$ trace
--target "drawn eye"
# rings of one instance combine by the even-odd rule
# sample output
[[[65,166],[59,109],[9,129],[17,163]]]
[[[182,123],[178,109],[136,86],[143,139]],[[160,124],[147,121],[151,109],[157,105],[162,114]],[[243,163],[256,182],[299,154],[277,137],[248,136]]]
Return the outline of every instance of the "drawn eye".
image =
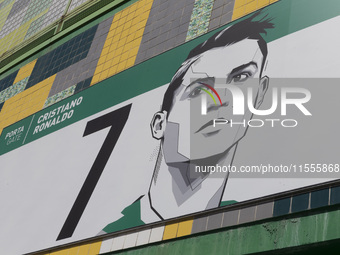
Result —
[[[232,80],[233,82],[237,83],[244,82],[250,77],[249,73],[240,73],[242,74],[235,75]]]
[[[202,91],[201,87],[197,87],[195,88],[190,92],[189,96],[190,98],[194,98],[198,96],[202,93]]]

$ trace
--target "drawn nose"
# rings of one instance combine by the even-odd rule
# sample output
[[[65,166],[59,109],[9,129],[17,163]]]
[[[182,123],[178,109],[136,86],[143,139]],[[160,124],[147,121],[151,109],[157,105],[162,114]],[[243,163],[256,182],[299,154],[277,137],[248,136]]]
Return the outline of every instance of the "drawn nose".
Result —
[[[207,108],[207,112],[212,111],[218,110],[222,107],[228,107],[230,103],[230,100],[227,99],[227,97],[220,97],[221,101],[217,100],[215,100],[215,102],[211,99],[208,100]]]

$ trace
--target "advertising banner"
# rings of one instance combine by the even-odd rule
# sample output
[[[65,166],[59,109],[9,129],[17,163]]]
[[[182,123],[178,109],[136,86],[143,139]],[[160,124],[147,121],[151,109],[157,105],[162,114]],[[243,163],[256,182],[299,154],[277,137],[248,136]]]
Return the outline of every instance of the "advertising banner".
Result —
[[[337,135],[340,86],[340,55],[338,50],[340,43],[340,18],[331,4],[323,7],[323,13],[313,15],[302,21],[301,14],[305,9],[291,1],[282,1],[186,43],[105,80],[4,129],[0,138],[0,245],[7,254],[23,254],[103,234],[185,215],[339,178],[339,139]],[[13,240],[21,244],[13,248]]]

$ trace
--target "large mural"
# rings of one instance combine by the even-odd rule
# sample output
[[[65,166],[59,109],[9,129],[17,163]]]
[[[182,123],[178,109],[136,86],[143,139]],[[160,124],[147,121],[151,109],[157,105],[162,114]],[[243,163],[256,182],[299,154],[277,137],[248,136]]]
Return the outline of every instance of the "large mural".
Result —
[[[339,122],[335,116],[340,105],[338,98],[340,74],[338,70],[340,59],[337,50],[340,38],[336,31],[340,24],[340,18],[332,13],[326,17],[299,23],[298,13],[292,13],[290,20],[285,15],[292,10],[281,11],[273,6],[236,21],[113,76],[16,123],[4,129],[0,138],[0,200],[2,204],[0,212],[0,242],[8,254],[21,254],[150,223],[157,222],[315,184],[337,179],[339,172],[339,144],[336,135]],[[24,244],[13,248],[10,239],[25,240]]]

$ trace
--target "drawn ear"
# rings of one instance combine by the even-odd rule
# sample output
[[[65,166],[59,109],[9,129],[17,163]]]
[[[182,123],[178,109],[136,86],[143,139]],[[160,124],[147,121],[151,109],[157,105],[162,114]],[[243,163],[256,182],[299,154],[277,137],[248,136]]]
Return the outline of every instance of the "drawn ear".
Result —
[[[263,101],[267,90],[268,90],[269,84],[269,77],[265,76],[260,79],[258,95],[255,107],[257,109],[259,108]]]
[[[150,124],[152,135],[155,139],[159,140],[159,139],[163,138],[165,129],[166,127],[166,123],[167,111],[161,111],[163,112],[158,112],[154,114],[153,118]]]

